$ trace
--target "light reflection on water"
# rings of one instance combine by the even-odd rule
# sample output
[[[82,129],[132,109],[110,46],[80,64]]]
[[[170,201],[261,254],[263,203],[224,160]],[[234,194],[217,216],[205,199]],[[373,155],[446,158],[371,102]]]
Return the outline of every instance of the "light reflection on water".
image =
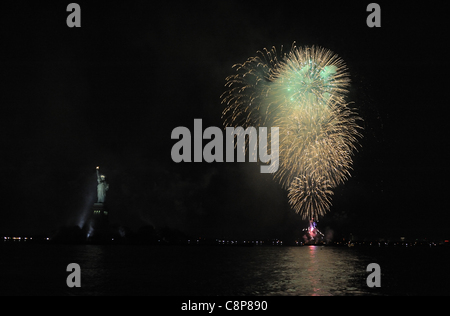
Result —
[[[297,247],[285,248],[282,256],[276,261],[277,269],[267,285],[267,289],[262,293],[256,293],[254,294],[277,295],[310,295],[314,296],[335,295],[363,295],[374,294],[367,287],[365,283],[366,274],[364,262],[356,254],[341,248],[321,247],[310,246],[312,247]]]
[[[450,257],[448,249],[409,249],[367,248],[355,249],[343,247],[240,247],[176,246],[66,245],[4,244],[0,249],[0,295],[209,295],[360,295],[423,294],[428,295],[449,293],[448,289],[439,287],[439,282],[447,278]],[[381,265],[381,288],[368,288],[366,284],[366,267],[372,261]],[[70,288],[66,287],[67,265],[74,262],[81,266],[81,288]]]
[[[354,252],[342,248],[320,247],[263,247],[259,248],[207,247],[125,247],[85,246],[78,249],[74,254],[82,268],[83,292],[87,294],[131,294],[164,295],[362,295],[373,294],[365,283],[366,274],[365,269],[367,264]]]

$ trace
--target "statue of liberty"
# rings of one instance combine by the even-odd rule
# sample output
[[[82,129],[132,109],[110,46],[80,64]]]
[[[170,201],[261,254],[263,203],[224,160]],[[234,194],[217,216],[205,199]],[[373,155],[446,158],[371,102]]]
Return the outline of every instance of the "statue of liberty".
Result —
[[[97,188],[97,194],[98,196],[97,203],[104,203],[106,195],[106,191],[109,189],[109,185],[110,184],[106,183],[105,177],[102,173],[100,176],[99,172],[99,168],[98,165],[96,169],[97,175],[97,179],[98,183]]]

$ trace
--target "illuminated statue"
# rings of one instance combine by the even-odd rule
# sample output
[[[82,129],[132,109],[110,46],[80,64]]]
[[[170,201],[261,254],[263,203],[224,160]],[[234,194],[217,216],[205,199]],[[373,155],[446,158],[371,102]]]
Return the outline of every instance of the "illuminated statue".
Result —
[[[109,189],[109,185],[110,184],[106,183],[105,177],[102,173],[102,175],[99,174],[99,168],[97,165],[97,179],[98,183],[97,188],[97,192],[98,198],[97,203],[104,203],[106,195],[106,191]]]

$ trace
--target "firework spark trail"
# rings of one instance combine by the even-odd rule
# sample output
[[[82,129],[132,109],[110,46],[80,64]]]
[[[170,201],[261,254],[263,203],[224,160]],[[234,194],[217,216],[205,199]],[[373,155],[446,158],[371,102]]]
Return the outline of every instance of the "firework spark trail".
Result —
[[[278,126],[280,131],[279,150],[280,167],[274,176],[288,191],[289,202],[293,209],[305,218],[323,216],[331,206],[332,189],[349,178],[352,165],[352,156],[360,136],[358,123],[360,119],[345,100],[350,81],[346,66],[342,59],[327,49],[316,47],[297,48],[294,44],[289,52],[278,54],[275,48],[258,52],[256,57],[249,58],[245,63],[234,66],[237,73],[226,78],[228,90],[221,95],[222,103],[226,105],[223,115],[225,126],[241,127],[258,126]]]
[[[300,175],[321,177],[327,179],[331,187],[335,187],[346,180],[350,173],[352,162],[351,156],[357,140],[358,127],[354,118],[354,114],[348,107],[331,105],[319,113],[316,109],[297,111],[290,111],[288,115],[282,115],[274,121],[280,130],[280,144],[279,155],[280,167],[275,176],[285,188],[289,187],[294,179]]]
[[[333,193],[329,184],[329,181],[323,178],[301,176],[295,178],[288,190],[288,194],[289,202],[294,210],[298,213],[301,212],[305,218],[313,218],[319,216],[317,215],[323,216],[331,205],[331,196]]]

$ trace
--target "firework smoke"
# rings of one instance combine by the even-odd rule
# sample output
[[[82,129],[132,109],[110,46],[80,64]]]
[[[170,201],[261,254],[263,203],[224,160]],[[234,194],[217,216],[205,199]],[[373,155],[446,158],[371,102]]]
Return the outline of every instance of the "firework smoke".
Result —
[[[221,95],[222,103],[226,105],[223,114],[225,126],[237,127],[262,126],[279,126],[279,156],[280,166],[274,176],[288,191],[289,203],[296,212],[307,218],[322,216],[330,209],[331,203],[332,189],[349,178],[352,165],[352,156],[360,136],[358,123],[360,119],[345,100],[350,81],[346,66],[342,59],[329,50],[318,47],[297,48],[294,44],[289,52],[278,54],[275,48],[258,52],[256,57],[249,58],[245,63],[235,65],[236,74],[226,78],[228,90]]]
[[[313,218],[310,220],[310,224],[308,228],[304,228],[303,231],[307,233],[302,237],[305,241],[305,243],[316,243],[322,241],[323,241],[324,234],[317,228],[317,225]]]

